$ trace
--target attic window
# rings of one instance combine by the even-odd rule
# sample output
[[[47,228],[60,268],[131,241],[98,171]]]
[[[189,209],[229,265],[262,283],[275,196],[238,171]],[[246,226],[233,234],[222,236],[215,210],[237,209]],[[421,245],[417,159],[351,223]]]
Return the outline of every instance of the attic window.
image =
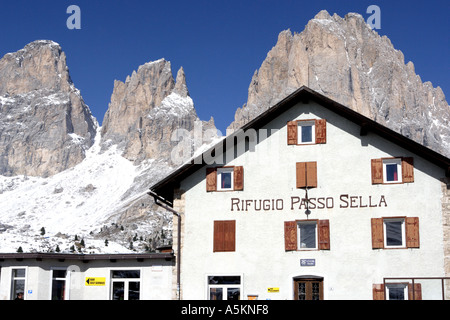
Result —
[[[325,119],[312,119],[310,120],[299,120],[289,121],[287,124],[287,135],[288,145],[299,145],[322,144],[326,144],[326,123],[327,123]]]
[[[314,142],[315,140],[315,122],[313,121],[298,121],[298,136],[297,138],[298,144],[309,144]]]
[[[217,171],[217,190],[233,190],[234,186],[233,185],[234,172],[234,168],[218,168]]]
[[[221,191],[242,191],[243,189],[244,178],[243,175],[243,166],[231,166],[227,167],[218,167],[206,168],[206,192]]]

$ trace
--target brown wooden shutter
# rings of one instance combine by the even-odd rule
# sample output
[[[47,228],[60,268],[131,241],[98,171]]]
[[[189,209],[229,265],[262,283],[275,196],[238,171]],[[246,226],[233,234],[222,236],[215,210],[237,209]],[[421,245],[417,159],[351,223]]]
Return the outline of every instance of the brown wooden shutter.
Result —
[[[320,120],[315,120],[315,132],[316,144],[325,144],[326,142],[326,120],[324,119],[318,119]]]
[[[297,145],[297,141],[298,133],[297,135],[298,126],[297,121],[289,121],[287,124],[287,141],[288,145]]]
[[[329,250],[330,248],[330,235],[329,224],[329,220],[319,220],[319,229],[318,227],[319,232],[318,236],[319,240],[319,250]]]
[[[406,158],[402,158],[402,181],[405,183],[410,183],[414,182],[414,162],[412,157],[404,157]]]
[[[213,248],[213,252],[219,252],[223,251],[224,245],[224,240],[223,242],[224,236],[224,227],[222,221],[214,221],[214,231]]]
[[[385,300],[384,285],[385,284],[373,284],[373,300]]]
[[[206,168],[206,188],[207,192],[209,192],[216,191],[217,187],[217,175],[216,168]]]
[[[304,162],[300,162],[296,163],[296,187],[298,188],[302,188],[306,187],[306,163]]]
[[[411,283],[409,284],[408,285],[408,299],[411,300],[422,300],[422,295],[421,284],[419,283],[415,283],[414,286],[414,294],[413,296],[412,283]]]
[[[297,250],[297,225],[296,221],[288,221],[284,222],[285,245],[285,251],[293,251]]]
[[[372,182],[372,184],[382,184],[383,182],[383,168],[382,159],[372,159],[371,162]]]
[[[244,182],[243,167],[241,166],[235,166],[234,169],[234,190],[237,191],[242,191],[244,187]]]
[[[411,248],[418,248],[420,247],[419,234],[419,218],[417,217],[407,217],[406,220],[405,232],[406,234],[406,247]]]
[[[213,252],[224,252],[235,251],[235,220],[228,221],[214,221],[214,231],[213,248]]]
[[[384,242],[383,223],[383,219],[381,218],[372,218],[371,220],[372,234],[372,247],[373,249],[377,249],[384,248]]]
[[[307,187],[310,188],[317,187],[317,162],[307,162],[306,164],[307,182]]]
[[[299,188],[304,188],[306,187],[310,188],[317,187],[317,162],[298,162],[300,163],[296,163],[296,187]]]
[[[224,251],[229,251],[227,252],[235,251],[235,229],[236,223],[235,219],[230,221],[224,221]]]

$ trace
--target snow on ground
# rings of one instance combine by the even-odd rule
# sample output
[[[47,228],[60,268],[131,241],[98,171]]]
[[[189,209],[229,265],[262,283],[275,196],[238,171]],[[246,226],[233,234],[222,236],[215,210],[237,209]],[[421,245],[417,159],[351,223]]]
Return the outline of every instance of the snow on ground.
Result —
[[[123,195],[131,186],[135,177],[139,175],[145,168],[137,167],[121,156],[115,146],[104,152],[100,152],[100,127],[94,144],[86,153],[86,157],[81,163],[74,167],[49,178],[29,177],[24,176],[8,177],[0,176],[0,252],[15,252],[20,245],[25,252],[36,251],[45,251],[55,248],[57,243],[61,251],[67,251],[75,235],[88,237],[90,232],[101,227],[107,221],[111,224],[108,219],[117,208],[124,204]],[[95,252],[105,252],[112,253],[116,252],[127,253],[128,249],[112,242],[106,247],[104,241],[91,239],[88,244],[95,248]],[[141,194],[145,194],[146,190],[138,190],[133,194],[128,195],[128,201],[132,198],[136,198]],[[45,227],[45,233],[42,237],[40,229]]]

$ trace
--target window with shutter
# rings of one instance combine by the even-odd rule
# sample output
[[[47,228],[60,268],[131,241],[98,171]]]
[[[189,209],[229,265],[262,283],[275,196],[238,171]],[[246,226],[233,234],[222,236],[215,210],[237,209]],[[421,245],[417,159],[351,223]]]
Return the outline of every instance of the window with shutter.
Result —
[[[299,188],[313,188],[317,187],[317,162],[298,162],[300,163],[296,163],[296,187]]]
[[[372,234],[372,249],[395,248],[420,248],[419,235],[419,217],[396,217],[394,218],[371,218]]]
[[[385,300],[385,290],[386,292],[387,300],[422,300],[422,289],[420,283],[414,283],[414,290],[412,289],[413,287],[412,283],[390,283],[385,285],[383,284],[373,284],[373,300]]]
[[[326,125],[327,123],[325,119],[313,119],[311,120],[303,120],[289,121],[287,124],[287,145],[318,144],[326,144]]]
[[[330,235],[329,220],[299,220],[295,221],[288,221],[284,222],[285,251],[308,250],[330,250]]]
[[[236,224],[235,220],[228,220],[224,221],[214,221],[214,227],[213,248],[213,252],[230,252],[235,251],[235,238]]]
[[[242,191],[244,188],[244,171],[242,166],[231,166],[227,167],[206,168],[206,192],[221,191]]]
[[[414,182],[414,162],[412,157],[405,157],[403,158],[388,158],[372,159],[371,162],[372,184],[380,184],[403,183],[410,183]]]

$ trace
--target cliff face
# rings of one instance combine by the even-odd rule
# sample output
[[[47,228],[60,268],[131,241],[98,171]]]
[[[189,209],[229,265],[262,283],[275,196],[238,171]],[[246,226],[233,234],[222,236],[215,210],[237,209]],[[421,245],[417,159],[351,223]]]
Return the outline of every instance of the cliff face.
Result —
[[[445,155],[450,157],[450,108],[440,87],[434,88],[430,82],[422,82],[420,77],[415,73],[413,62],[405,63],[403,53],[396,50],[386,36],[379,36],[377,32],[369,28],[360,14],[349,14],[342,18],[336,15],[330,16],[327,11],[322,11],[309,21],[303,32],[293,34],[288,30],[280,33],[276,44],[269,53],[259,69],[254,74],[249,87],[247,103],[236,111],[234,121],[226,132],[232,132],[295,90],[304,85],[420,143]]]
[[[173,77],[170,62],[161,59],[142,65],[128,77],[125,82],[115,81],[110,103],[102,124],[102,144],[104,148],[112,144],[118,145],[123,152],[123,156],[137,164],[146,159],[166,159],[169,164],[174,164],[171,160],[171,151],[178,142],[176,138],[177,132],[192,132],[196,122],[200,122],[204,130],[209,129],[216,130],[212,119],[208,122],[201,122],[196,113],[193,102],[189,95],[183,68],[178,71],[176,81]]]
[[[66,63],[66,57],[57,43],[50,41],[34,41],[17,52],[6,54],[0,61],[0,175],[20,175],[49,176],[65,170],[81,162],[85,156],[85,152],[93,143],[95,136],[97,124],[83,100],[78,89],[72,83]]]

